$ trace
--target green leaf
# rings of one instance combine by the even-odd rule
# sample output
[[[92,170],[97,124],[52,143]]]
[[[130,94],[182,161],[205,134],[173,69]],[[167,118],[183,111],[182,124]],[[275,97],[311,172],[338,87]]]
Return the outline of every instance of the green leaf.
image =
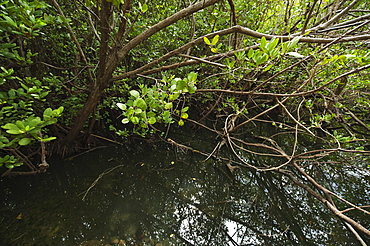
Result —
[[[267,46],[267,49],[270,53],[274,48],[275,50],[275,48],[279,42],[279,39],[277,38],[273,38],[269,43]]]
[[[22,134],[23,132],[24,131],[16,130],[7,130],[6,132],[10,134],[17,135],[18,134]]]
[[[190,83],[191,82],[195,82],[197,78],[197,73],[193,72],[190,72],[187,77]]]
[[[120,103],[116,103],[116,104],[118,107],[119,108],[122,110],[126,110],[127,108],[126,104]]]
[[[147,4],[143,4],[141,7],[141,12],[144,13],[148,10],[148,5]]]
[[[141,98],[139,98],[135,100],[133,104],[133,106],[136,106],[142,109],[142,110],[146,110],[147,109],[147,105],[145,101]]]
[[[18,128],[23,130],[24,128],[25,130],[25,126],[22,121],[16,121],[16,125]]]
[[[131,121],[127,118],[124,118],[124,120],[123,118],[121,122],[124,124],[126,124],[130,122]]]
[[[6,23],[9,25],[14,27],[17,28],[17,26],[16,22],[15,22],[8,16],[3,16],[3,18],[4,18]]]
[[[288,52],[287,54],[294,57],[301,58],[306,57],[302,55],[297,52]]]
[[[18,143],[19,145],[24,146],[29,144],[32,140],[31,138],[22,138]]]
[[[46,138],[40,140],[43,142],[48,142],[56,139],[56,137],[50,137]]]
[[[41,123],[41,121],[39,117],[36,117],[36,118],[29,120],[27,120],[28,127],[29,126],[32,128],[36,127],[37,125]]]
[[[12,123],[7,123],[6,125],[2,126],[2,128],[7,129],[15,130],[19,130],[18,126]]]
[[[129,94],[135,98],[137,98],[141,95],[140,94],[139,92],[135,90],[132,90],[128,93],[131,93]]]
[[[180,111],[183,112],[187,112],[189,108],[190,107],[185,107]]]
[[[25,132],[23,131],[20,129],[19,129],[17,125],[10,123],[5,124],[7,125],[2,126],[2,128],[7,129],[9,130],[5,131],[10,134],[21,134]]]
[[[149,111],[147,114],[148,117],[155,117],[156,115],[153,111]]]
[[[155,124],[156,122],[156,118],[152,117],[150,117],[148,121],[149,124]]]
[[[61,106],[57,109],[59,115],[61,115],[64,110],[64,108],[65,107]]]
[[[183,90],[186,85],[186,81],[182,80],[177,80],[176,83],[177,81],[176,85],[176,89],[179,90]]]
[[[253,49],[249,49],[248,54],[248,58],[251,59],[254,57],[254,50]]]
[[[170,118],[171,113],[168,111],[164,111],[162,115],[163,115],[163,119],[166,121],[168,121]]]
[[[188,88],[189,93],[192,94],[196,92],[197,87],[194,85],[190,85]]]
[[[186,119],[189,117],[187,113],[182,113],[181,116],[181,118]]]
[[[263,36],[261,39],[260,44],[260,48],[263,50],[267,49],[265,48],[267,43],[266,38]]]
[[[43,114],[43,119],[45,120],[49,120],[51,117],[52,119],[53,111],[51,108],[47,108],[47,110],[46,108]]]
[[[260,65],[268,60],[268,56],[267,54],[263,54],[263,55],[256,58],[256,65]]]
[[[9,169],[15,168],[14,167],[14,165],[12,164],[7,163],[5,166]]]
[[[302,36],[298,36],[296,37],[295,37],[290,41],[288,46],[288,50],[296,46],[299,41],[301,37]]]
[[[133,124],[138,124],[140,121],[138,117],[134,116],[135,117],[131,117],[130,119]]]
[[[185,125],[184,124],[184,121],[182,119],[178,121],[178,125],[181,126]]]

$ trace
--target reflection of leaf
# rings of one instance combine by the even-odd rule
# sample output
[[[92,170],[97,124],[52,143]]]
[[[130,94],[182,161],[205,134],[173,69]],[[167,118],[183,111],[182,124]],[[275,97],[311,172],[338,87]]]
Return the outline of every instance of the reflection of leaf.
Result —
[[[23,214],[21,212],[16,218],[17,220],[21,220],[23,218]]]

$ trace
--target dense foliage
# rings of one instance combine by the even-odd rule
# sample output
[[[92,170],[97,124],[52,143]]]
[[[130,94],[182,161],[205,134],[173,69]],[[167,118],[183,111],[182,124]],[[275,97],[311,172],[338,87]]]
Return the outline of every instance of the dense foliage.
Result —
[[[116,133],[116,139],[134,134],[144,137],[156,133],[164,137],[170,128],[192,123],[216,133],[221,139],[208,158],[216,154],[222,146],[227,146],[234,155],[233,163],[259,171],[273,171],[286,176],[325,204],[330,203],[329,209],[338,212],[327,190],[322,189],[301,167],[330,162],[330,154],[346,155],[344,163],[350,163],[353,158],[362,158],[364,165],[358,168],[368,170],[368,138],[370,130],[370,76],[369,28],[370,22],[367,0],[341,1],[275,1],[203,0],[197,3],[172,1],[92,0],[79,1],[51,0],[47,1],[3,0],[0,4],[0,147],[2,155],[0,163],[6,173],[17,173],[11,169],[25,162],[32,173],[45,171],[46,159],[45,143],[58,138],[54,145],[62,153],[70,153],[81,142],[90,143],[92,134],[111,131]],[[255,166],[244,159],[251,152],[279,158],[276,166]],[[278,134],[260,136],[252,130],[262,122],[278,130]],[[290,173],[290,164],[296,176],[303,175],[319,192],[312,192]],[[246,132],[261,140],[257,146],[238,136]],[[340,214],[340,219],[366,234],[363,229]],[[26,157],[31,152],[39,153],[39,161]],[[281,136],[295,139],[293,143],[281,141]],[[35,168],[36,161],[44,165]]]

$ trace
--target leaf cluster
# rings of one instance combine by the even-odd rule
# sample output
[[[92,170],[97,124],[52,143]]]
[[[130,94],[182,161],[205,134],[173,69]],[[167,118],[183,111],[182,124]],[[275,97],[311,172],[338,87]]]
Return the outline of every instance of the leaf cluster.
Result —
[[[120,102],[116,104],[122,111],[123,118],[121,123],[126,124],[131,123],[138,126],[140,130],[136,130],[136,134],[141,131],[141,135],[146,135],[149,126],[158,123],[170,124],[174,122],[172,114],[177,113],[180,118],[178,122],[179,126],[184,124],[184,119],[188,118],[187,112],[190,107],[183,107],[180,109],[174,109],[174,103],[179,100],[180,96],[188,93],[193,94],[196,90],[196,86],[197,74],[193,72],[183,79],[173,77],[163,77],[161,81],[155,85],[149,87],[143,84],[139,85],[140,91],[134,90],[129,91],[130,96],[124,104]]]

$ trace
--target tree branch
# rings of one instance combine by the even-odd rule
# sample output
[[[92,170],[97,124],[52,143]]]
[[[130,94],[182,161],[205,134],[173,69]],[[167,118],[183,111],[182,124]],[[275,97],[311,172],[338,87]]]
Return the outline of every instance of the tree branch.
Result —
[[[78,51],[81,56],[83,61],[87,68],[89,65],[89,64],[86,57],[78,40],[71,27],[67,21],[65,24],[72,38],[72,39],[76,46]],[[66,19],[66,17],[63,12],[58,3],[56,0],[51,0],[57,10],[61,16],[65,19]],[[93,77],[91,73],[90,69],[87,69],[89,82],[92,83],[93,81]]]

